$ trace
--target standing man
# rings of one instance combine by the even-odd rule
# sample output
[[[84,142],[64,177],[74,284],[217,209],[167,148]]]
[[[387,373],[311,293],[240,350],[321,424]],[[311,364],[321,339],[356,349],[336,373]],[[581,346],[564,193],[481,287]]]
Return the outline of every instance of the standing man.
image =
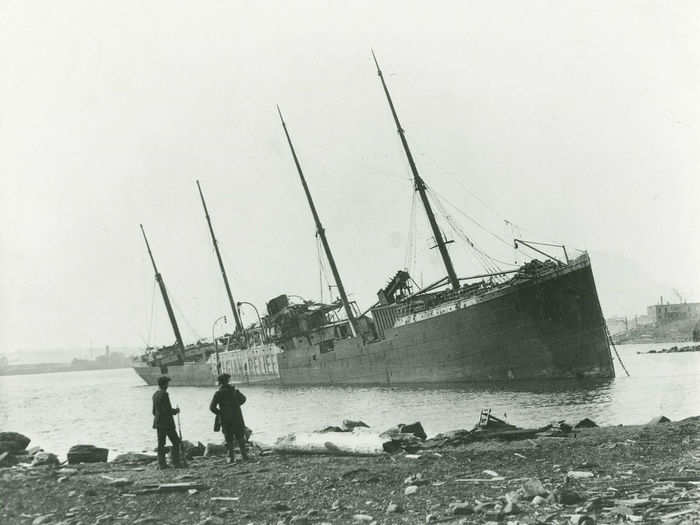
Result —
[[[181,410],[178,408],[173,409],[167,391],[170,379],[168,376],[161,376],[158,380],[159,389],[152,395],[153,407],[152,412],[154,417],[153,428],[157,430],[158,449],[157,449],[159,469],[163,469],[168,468],[165,455],[165,448],[166,436],[170,439],[171,445],[173,465],[180,468],[180,439],[176,431],[173,415],[178,414]]]
[[[220,417],[221,429],[224,435],[228,450],[229,456],[227,460],[228,463],[233,463],[235,455],[233,438],[235,437],[240,449],[241,455],[244,460],[248,459],[244,434],[245,428],[241,407],[246,402],[246,397],[238,390],[234,386],[229,384],[230,374],[224,373],[218,376],[219,389],[215,392],[210,405],[210,411]]]

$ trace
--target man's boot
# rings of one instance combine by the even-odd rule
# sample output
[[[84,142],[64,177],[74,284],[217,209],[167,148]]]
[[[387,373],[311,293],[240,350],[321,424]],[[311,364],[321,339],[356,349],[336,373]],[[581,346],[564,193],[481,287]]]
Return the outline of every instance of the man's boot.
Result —
[[[180,458],[180,445],[179,443],[174,445],[171,448],[171,455],[173,466],[176,468],[181,468],[182,464]]]
[[[229,464],[233,464],[235,461],[235,453],[234,446],[232,442],[227,442],[228,457],[226,461]]]
[[[248,460],[249,458],[247,451],[246,444],[244,440],[240,440],[239,442],[239,446],[241,454],[243,460]]]
[[[161,470],[169,468],[167,464],[165,450],[159,448],[157,453],[158,459],[158,469]]]

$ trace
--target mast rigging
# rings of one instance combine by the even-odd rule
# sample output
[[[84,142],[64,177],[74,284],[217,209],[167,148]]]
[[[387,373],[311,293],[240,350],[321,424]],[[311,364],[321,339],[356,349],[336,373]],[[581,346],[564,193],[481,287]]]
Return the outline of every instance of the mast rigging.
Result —
[[[234,317],[236,328],[236,332],[243,332],[243,327],[239,313],[233,298],[218,245],[218,241],[216,239],[207,207],[199,181],[198,179],[196,182],[199,192],[211,236],[224,282],[227,294]]]
[[[372,50],[372,55],[394,120],[396,125],[399,136],[413,175],[415,188],[419,194],[427,216],[435,239],[445,266],[451,286],[455,290],[460,288],[459,282],[442,233],[439,228],[434,214],[426,193],[426,187],[425,183],[419,174],[410,149],[403,129],[400,123],[397,113],[374,52]]]
[[[185,359],[184,346],[178,325],[170,302],[164,282],[160,273],[158,270],[153,256],[142,224],[140,226],[153,267],[155,274],[155,278],[159,286],[176,340],[177,351],[181,362],[184,363]]]
[[[356,319],[349,302],[339,273],[318,214],[316,209],[302,170],[279,106],[277,106],[278,111],[284,132],[286,137],[305,193],[313,216],[319,238],[320,238],[340,296],[352,331],[353,336],[357,336],[357,328]]]

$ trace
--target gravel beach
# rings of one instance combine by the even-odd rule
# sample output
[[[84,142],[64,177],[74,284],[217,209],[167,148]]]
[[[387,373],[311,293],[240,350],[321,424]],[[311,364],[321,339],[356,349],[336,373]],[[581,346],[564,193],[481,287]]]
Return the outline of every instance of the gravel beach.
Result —
[[[574,523],[700,523],[700,416],[670,423],[578,429],[563,437],[541,437],[511,441],[494,440],[373,456],[259,454],[229,466],[222,457],[197,457],[189,461],[187,468],[158,471],[153,463],[137,465],[102,463],[40,467],[21,465],[0,469],[0,523],[36,525],[182,524],[345,523]]]

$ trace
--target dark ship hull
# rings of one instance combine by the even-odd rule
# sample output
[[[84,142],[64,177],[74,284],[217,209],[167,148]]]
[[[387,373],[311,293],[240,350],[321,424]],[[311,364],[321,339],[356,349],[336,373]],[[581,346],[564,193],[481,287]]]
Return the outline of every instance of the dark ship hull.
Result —
[[[520,283],[496,286],[481,294],[446,301],[431,309],[397,318],[392,323],[399,305],[374,308],[373,313],[380,337],[375,342],[364,342],[361,337],[335,339],[330,350],[328,343],[300,337],[286,342],[284,352],[278,356],[280,382],[284,384],[392,384],[586,377],[611,378],[615,375],[604,321],[588,256],[584,255],[571,263]]]

